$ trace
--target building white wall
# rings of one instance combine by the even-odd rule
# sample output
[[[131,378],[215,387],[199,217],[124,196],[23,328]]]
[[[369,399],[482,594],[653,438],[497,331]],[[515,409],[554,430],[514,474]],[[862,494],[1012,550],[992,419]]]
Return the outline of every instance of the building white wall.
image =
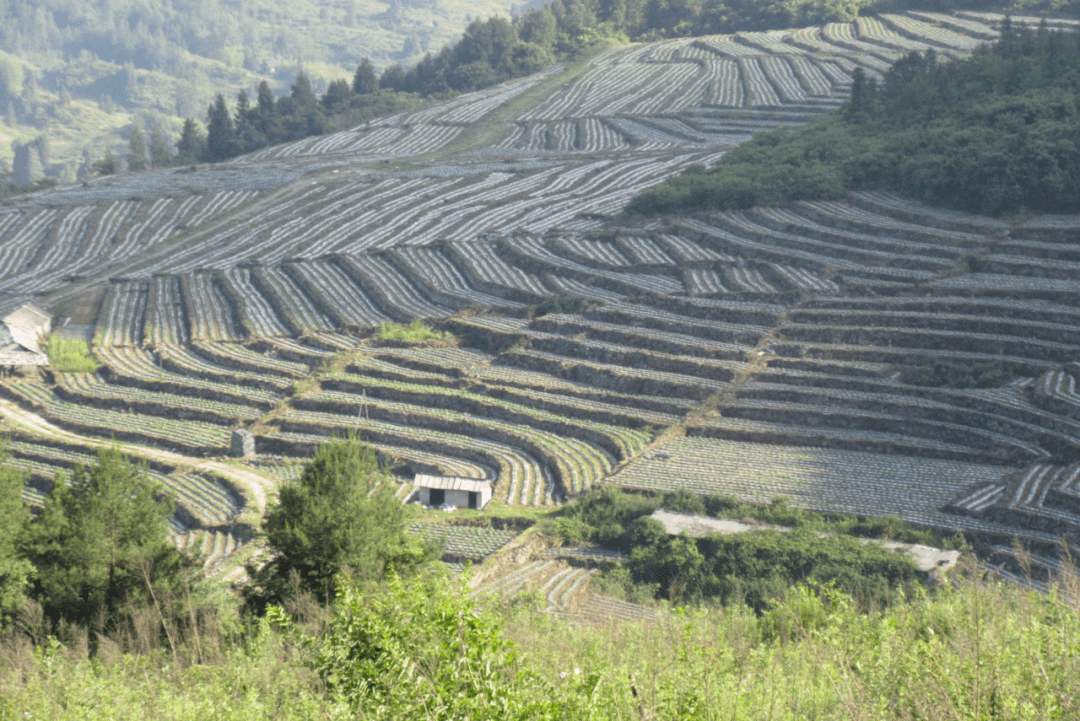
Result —
[[[469,508],[469,492],[457,490],[445,490],[444,502],[452,504],[462,509]],[[478,504],[478,508],[484,508],[491,499],[492,492],[489,488],[479,492]],[[431,505],[430,495],[431,489],[421,487],[419,490],[419,500],[425,505]]]

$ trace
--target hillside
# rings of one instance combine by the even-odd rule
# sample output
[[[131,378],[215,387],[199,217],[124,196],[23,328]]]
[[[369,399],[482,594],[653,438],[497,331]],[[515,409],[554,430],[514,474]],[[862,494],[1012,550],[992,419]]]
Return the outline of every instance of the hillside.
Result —
[[[409,63],[456,40],[473,18],[510,13],[512,3],[454,0],[450,2],[351,0],[329,3],[304,0],[283,5],[266,0],[177,4],[154,0],[107,2],[100,0],[18,0],[0,5],[0,138],[0,168],[12,165],[11,140],[27,143],[43,135],[51,140],[46,168],[51,176],[73,181],[85,149],[97,160],[107,143],[115,147],[125,143],[135,121],[148,133],[155,123],[170,136],[178,135],[184,117],[203,118],[216,93],[233,96],[240,88],[252,92],[265,79],[277,92],[285,92],[300,68],[313,79],[317,91],[322,92],[331,80],[351,77],[362,58],[369,57],[380,68],[396,62]]]
[[[887,190],[940,207],[998,217],[1018,216],[1028,213],[1076,213],[1080,210],[1071,179],[1080,175],[1080,149],[1076,145],[1076,68],[1080,67],[1080,47],[1074,34],[1012,25],[1010,21],[998,42],[959,62],[938,63],[934,54],[912,55],[893,65],[880,85],[863,74],[853,77],[852,99],[842,112],[797,131],[763,134],[737,149],[708,171],[686,173],[633,200],[627,212],[665,213],[740,209],[800,200],[834,200],[853,190]]]
[[[19,438],[12,451],[35,474],[27,498],[96,439],[117,438],[171,483],[187,513],[174,523],[177,543],[206,549],[209,564],[245,552],[266,493],[326,434],[354,430],[375,444],[403,479],[422,471],[494,480],[498,505],[549,508],[597,484],[723,494],[762,503],[780,494],[807,508],[865,515],[896,515],[913,524],[959,530],[1005,548],[1015,534],[1046,549],[1077,526],[1080,429],[1074,385],[1079,323],[1074,217],[1034,217],[1013,223],[934,209],[884,193],[860,192],[836,200],[624,222],[619,215],[631,197],[696,163],[708,167],[756,130],[802,125],[846,100],[855,68],[877,79],[903,54],[933,48],[941,58],[961,57],[998,34],[1001,15],[911,12],[790,31],[682,38],[616,47],[584,60],[328,136],[309,138],[218,164],[107,177],[29,195],[0,209],[0,288],[8,306],[30,299],[55,313],[66,333],[90,338],[103,370],[4,381],[0,409]],[[456,339],[414,348],[377,340],[376,326],[424,317]],[[239,466],[220,462],[236,426],[254,431],[259,455]],[[954,381],[949,367],[993,385]],[[1055,566],[1052,550],[1041,550],[1035,562]],[[940,371],[952,387],[926,385]]]

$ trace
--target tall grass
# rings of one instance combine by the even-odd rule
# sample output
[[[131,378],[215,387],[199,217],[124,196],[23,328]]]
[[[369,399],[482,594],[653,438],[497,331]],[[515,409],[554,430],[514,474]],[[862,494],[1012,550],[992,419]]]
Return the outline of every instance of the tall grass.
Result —
[[[57,371],[68,372],[96,372],[100,364],[90,353],[88,345],[85,341],[71,338],[63,338],[53,333],[47,340],[46,352],[48,356],[50,367]]]
[[[553,718],[580,719],[976,719],[1080,719],[1080,609],[1075,578],[1048,595],[971,576],[953,585],[868,613],[859,613],[849,599],[830,589],[798,589],[784,603],[759,616],[742,606],[710,607],[666,613],[651,621],[573,622],[539,612],[527,604],[493,606],[492,613],[429,613],[418,604],[410,622],[379,628],[372,657],[341,658],[347,669],[385,663],[408,673],[381,680],[393,691],[391,704],[356,703],[335,691],[335,677],[319,677],[312,650],[336,634],[359,633],[379,618],[362,616],[363,602],[346,617],[284,627],[262,620],[238,634],[209,628],[185,642],[178,654],[168,651],[148,612],[147,624],[134,624],[125,636],[100,639],[96,657],[88,658],[85,634],[67,632],[67,646],[41,637],[36,648],[25,634],[12,634],[0,641],[0,718],[131,718],[184,719],[439,718],[431,689],[461,679],[463,695],[469,687],[471,648],[463,647],[450,668],[423,663],[435,634],[450,634],[449,648],[466,643],[476,623],[487,623],[519,652],[482,671],[493,686],[469,713],[471,719]],[[460,602],[438,601],[463,611],[466,596]],[[195,653],[194,643],[217,651]]]

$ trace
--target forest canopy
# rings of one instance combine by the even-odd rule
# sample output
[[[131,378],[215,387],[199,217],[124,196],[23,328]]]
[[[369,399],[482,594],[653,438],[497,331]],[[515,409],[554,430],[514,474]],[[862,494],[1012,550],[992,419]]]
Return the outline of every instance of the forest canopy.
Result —
[[[880,84],[857,69],[849,102],[833,115],[798,130],[779,129],[758,134],[707,170],[699,166],[632,200],[626,212],[636,214],[738,209],[790,201],[839,198],[849,190],[885,189],[933,205],[992,216],[1008,216],[1025,213],[1080,213],[1080,197],[1075,192],[1080,176],[1080,36],[1015,26],[1007,21],[1000,40],[961,61],[942,63],[932,51],[911,54],[894,63]]]

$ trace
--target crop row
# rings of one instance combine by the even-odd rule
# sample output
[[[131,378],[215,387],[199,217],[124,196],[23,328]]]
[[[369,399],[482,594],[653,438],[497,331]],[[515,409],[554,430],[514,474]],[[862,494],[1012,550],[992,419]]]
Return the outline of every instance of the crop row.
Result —
[[[146,351],[137,348],[117,347],[98,347],[97,354],[106,365],[105,373],[112,383],[165,391],[195,397],[216,399],[225,398],[262,407],[268,407],[280,398],[280,394],[265,390],[251,382],[260,380],[248,374],[242,374],[208,364],[204,359],[194,357],[185,348],[174,346],[164,350],[156,357]],[[169,366],[177,368],[179,373],[163,368],[171,350],[176,351],[176,365],[169,359]],[[222,378],[225,382],[205,380],[200,374],[213,378]],[[189,369],[188,362],[197,364],[194,369]],[[271,378],[273,386],[281,381]]]
[[[349,326],[373,326],[384,321],[447,316],[456,308],[478,305],[489,307],[519,307],[522,302],[534,303],[556,291],[606,301],[637,293],[724,292],[729,283],[733,289],[775,294],[778,288],[795,288],[818,292],[834,292],[837,286],[809,269],[781,262],[754,268],[739,259],[725,269],[701,268],[679,277],[672,255],[712,265],[722,257],[702,237],[712,242],[735,237],[722,227],[686,219],[684,232],[698,240],[668,234],[602,241],[571,234],[556,235],[544,240],[525,233],[504,237],[495,242],[445,243],[438,248],[403,247],[384,253],[334,257],[328,260],[230,270],[219,276],[196,274],[176,279],[157,275],[150,284],[118,283],[111,285],[98,322],[101,345],[132,346],[144,341],[163,344],[190,336],[197,339],[237,339],[238,328],[262,338]],[[783,254],[760,239],[737,240],[739,252],[803,261],[808,257],[821,258],[810,267],[820,267],[833,259],[796,252]],[[762,239],[775,232],[764,226],[753,226]],[[871,268],[875,275],[889,274],[890,269]],[[916,271],[895,271],[905,278]]]
[[[190,452],[221,453],[228,447],[228,431],[202,422],[179,420],[99,409],[65,401],[57,397],[55,393],[41,385],[30,383],[19,383],[9,386],[21,401],[40,409],[51,421],[76,432],[107,438],[111,437],[155,446],[178,447]]]
[[[145,389],[136,387],[105,383],[92,374],[82,373],[58,373],[57,393],[65,399],[77,403],[113,410],[133,410],[148,415],[165,417],[171,415],[185,420],[196,419],[211,423],[229,425],[239,420],[253,421],[263,415],[263,411],[250,405],[225,402]]]
[[[473,526],[455,525],[433,522],[418,522],[410,525],[408,532],[429,541],[445,543],[445,554],[457,557],[480,560],[494,553],[518,536],[518,532]]]
[[[989,413],[960,408],[922,398],[830,388],[820,388],[755,382],[740,388],[738,398],[724,405],[722,412],[724,417],[808,426],[877,431],[925,438],[968,447],[985,454],[987,458],[1036,459],[1050,455],[1039,447],[1039,443],[1050,443],[1053,436],[1041,428]]]
[[[499,467],[498,489],[508,503],[536,504],[550,503],[556,490],[554,474],[546,461],[541,462],[528,451],[510,443],[491,440],[472,433],[466,435],[463,428],[453,432],[367,419],[361,417],[310,411],[293,411],[282,425],[285,433],[278,434],[288,441],[288,434],[296,432],[326,436],[334,432],[356,432],[367,441],[379,447],[383,445],[418,447],[426,451],[434,451],[471,460],[477,464]],[[266,439],[272,442],[279,436],[267,434]]]
[[[244,223],[224,226],[165,258],[149,262],[136,273],[148,277],[154,273],[185,274],[200,268],[226,270],[246,262],[272,264],[291,257],[313,258],[332,253],[360,254],[374,249],[398,245],[424,245],[440,240],[474,241],[481,232],[510,228],[536,232],[583,222],[582,215],[610,215],[619,212],[634,195],[676,173],[690,163],[711,163],[717,154],[686,153],[674,156],[648,156],[618,163],[610,159],[592,160],[576,167],[563,165],[519,173],[481,173],[451,178],[390,176],[338,187],[314,186],[291,200],[245,219]]]
[[[213,214],[229,210],[254,194],[240,192],[227,192],[214,195],[194,195],[184,200],[161,198],[153,200],[118,200],[93,206],[82,205],[7,213],[0,231],[5,239],[5,255],[0,261],[0,279],[28,292],[43,292],[59,287],[67,276],[84,274],[98,269],[106,261],[124,260],[153,249],[185,225],[197,225]]]
[[[730,494],[749,502],[766,503],[781,495],[798,505],[817,510],[865,515],[894,515],[910,522],[937,527],[1012,534],[1016,529],[990,521],[960,517],[940,511],[959,491],[977,482],[998,482],[1004,474],[1002,467],[943,460],[819,448],[783,446],[702,438],[685,438],[662,445],[665,458],[639,458],[610,479],[611,483],[632,487],[670,491],[682,488],[705,494]],[[1027,537],[1053,539],[1052,535],[1021,531]]]
[[[242,348],[234,344],[203,344],[199,346],[168,346],[157,349],[158,364],[165,369],[197,381],[202,379],[270,390],[281,390],[287,387],[297,373],[284,374],[276,367],[269,368],[257,358],[253,361],[239,351],[230,354],[230,349]],[[267,358],[267,363],[274,362]]]
[[[643,433],[584,421],[573,423],[559,416],[530,408],[516,407],[511,403],[461,395],[456,397],[422,388],[411,392],[403,388],[393,394],[389,388],[374,389],[365,397],[337,392],[327,392],[303,399],[298,407],[326,409],[344,417],[343,412],[354,412],[363,418],[360,427],[370,420],[448,432],[466,433],[523,448],[551,465],[567,493],[578,493],[597,483],[613,465],[613,458],[630,456],[645,440]],[[383,396],[411,398],[414,402],[387,400]],[[539,489],[534,489],[530,503],[539,503]],[[282,421],[293,429],[293,414]]]
[[[322,386],[333,391],[306,397],[296,404],[298,408],[310,407],[342,413],[356,409],[357,414],[365,417],[388,418],[405,413],[463,413],[476,420],[487,419],[523,425],[555,434],[573,437],[596,446],[618,461],[633,456],[648,439],[646,434],[626,428],[621,425],[642,425],[632,419],[632,415],[619,412],[617,408],[560,398],[549,394],[545,402],[537,403],[527,395],[506,392],[481,394],[445,387],[344,375],[338,375],[325,381]],[[414,411],[407,406],[417,406]]]

